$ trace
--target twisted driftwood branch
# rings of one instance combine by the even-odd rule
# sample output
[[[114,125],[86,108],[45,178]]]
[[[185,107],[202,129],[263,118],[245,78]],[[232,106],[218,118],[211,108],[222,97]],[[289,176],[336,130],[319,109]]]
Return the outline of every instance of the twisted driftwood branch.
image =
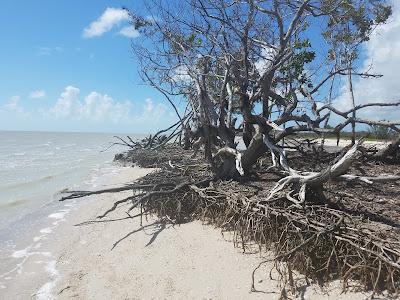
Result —
[[[398,220],[386,219],[379,214],[374,217],[359,209],[344,209],[347,200],[342,195],[336,206],[331,202],[314,195],[320,184],[325,184],[324,194],[329,195],[336,190],[341,181],[368,182],[367,188],[371,183],[400,179],[398,175],[372,177],[346,174],[357,156],[357,148],[360,143],[348,150],[341,158],[325,167],[322,172],[310,172],[298,171],[299,167],[293,168],[291,172],[281,166],[286,158],[294,165],[292,153],[288,152],[288,157],[282,159],[283,149],[272,149],[279,163],[273,172],[258,168],[259,176],[249,183],[245,174],[243,182],[222,180],[213,177],[211,167],[200,158],[192,158],[192,152],[169,146],[159,151],[148,149],[138,149],[130,154],[139,156],[133,159],[145,167],[156,165],[160,169],[140,179],[129,187],[134,189],[137,194],[117,201],[100,217],[104,217],[117,208],[121,203],[132,202],[131,207],[141,207],[139,215],[156,214],[165,222],[185,222],[195,219],[201,219],[227,230],[233,230],[235,245],[246,251],[248,244],[259,244],[260,250],[267,248],[274,252],[274,267],[285,272],[279,272],[280,279],[296,290],[295,280],[289,280],[284,276],[294,277],[292,268],[312,279],[324,282],[338,278],[343,280],[344,290],[349,280],[355,280],[365,288],[378,292],[386,289],[393,293],[400,291],[400,240],[398,232],[400,226]],[[290,190],[276,195],[269,199],[270,192],[278,186],[275,182],[287,182],[285,187],[291,186]],[[365,205],[360,199],[362,193],[347,193],[351,203]],[[89,191],[78,191],[73,198],[94,194]],[[229,150],[220,157],[227,155],[236,159],[236,151]],[[301,156],[301,165],[306,164],[305,156]],[[114,189],[104,189],[102,193],[109,192]],[[124,190],[129,186],[122,186],[119,190]]]

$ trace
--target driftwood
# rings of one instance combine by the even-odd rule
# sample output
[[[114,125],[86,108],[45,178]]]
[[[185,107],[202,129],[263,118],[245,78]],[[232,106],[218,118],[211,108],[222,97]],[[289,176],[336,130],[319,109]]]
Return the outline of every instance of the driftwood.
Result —
[[[69,191],[63,200],[82,197],[94,194],[133,190],[133,195],[117,201],[98,218],[105,218],[121,204],[129,202],[128,216],[134,208],[140,208],[138,215],[156,214],[165,222],[179,223],[199,219],[219,226],[224,230],[233,230],[235,245],[246,251],[247,245],[256,242],[261,249],[271,249],[275,255],[274,264],[281,272],[281,280],[289,285],[294,292],[297,288],[293,280],[287,280],[286,276],[293,276],[293,269],[320,283],[341,278],[345,290],[351,280],[358,282],[360,288],[379,292],[385,290],[394,293],[400,292],[400,213],[395,205],[378,211],[377,207],[388,204],[384,201],[376,202],[369,209],[370,197],[380,197],[374,184],[378,182],[389,190],[390,184],[400,179],[399,175],[384,175],[368,176],[356,172],[352,165],[363,163],[358,160],[360,141],[339,157],[334,154],[325,153],[326,158],[320,157],[321,165],[318,170],[302,171],[298,169],[316,161],[309,153],[305,155],[298,152],[285,153],[282,149],[272,146],[264,155],[265,161],[275,161],[269,166],[262,165],[241,176],[239,169],[237,180],[222,180],[214,175],[213,167],[200,157],[193,157],[193,152],[172,144],[158,150],[138,148],[130,151],[122,158],[129,163],[133,162],[143,167],[157,167],[158,170],[140,179],[135,184],[97,191]],[[234,165],[237,161],[245,162],[240,152],[224,148],[213,153],[217,162],[219,156],[228,156]],[[393,191],[393,204],[400,194]],[[261,143],[268,149],[269,142],[261,139]],[[253,283],[252,290],[257,292],[257,285]],[[364,195],[367,190],[374,195]]]
[[[388,19],[391,11],[388,1],[352,1],[333,3],[329,1],[219,1],[203,0],[178,3],[191,14],[182,14],[166,1],[157,1],[148,6],[151,15],[162,16],[151,20],[128,10],[133,26],[140,31],[140,43],[133,43],[133,50],[139,58],[142,78],[161,93],[172,107],[180,121],[139,142],[127,138],[117,141],[131,148],[127,155],[122,156],[127,162],[160,169],[137,183],[154,185],[148,189],[136,189],[131,208],[139,206],[144,213],[154,213],[173,222],[181,222],[200,218],[235,232],[244,249],[247,242],[256,241],[262,248],[269,247],[276,253],[275,261],[285,260],[288,275],[292,267],[320,282],[341,278],[345,283],[356,278],[366,289],[399,291],[399,238],[396,230],[400,218],[396,215],[385,216],[388,207],[376,210],[381,205],[370,200],[390,202],[385,196],[396,188],[398,155],[388,150],[382,160],[390,170],[383,169],[379,163],[371,166],[372,159],[359,158],[360,142],[355,142],[355,127],[359,124],[382,126],[400,134],[400,121],[360,119],[361,112],[367,108],[400,107],[400,101],[356,105],[354,97],[350,109],[342,110],[332,101],[342,88],[337,80],[345,76],[352,84],[352,76],[374,78],[382,75],[357,71],[355,62],[362,44],[368,40],[373,30]],[[333,156],[315,147],[311,153],[296,135],[335,135],[339,143],[341,133],[350,125],[353,130],[353,147]],[[321,33],[323,49],[315,50],[309,41],[314,41],[316,32]],[[335,114],[341,121],[330,128],[328,122]],[[237,148],[238,137],[243,140],[245,148]],[[389,214],[397,213],[397,208],[391,204]],[[364,190],[370,191],[370,198],[363,199]],[[184,113],[177,108],[186,103]],[[242,122],[236,128],[234,118]],[[305,72],[311,65],[314,72]],[[329,96],[325,93],[330,83]],[[375,192],[382,187],[386,191]],[[396,200],[397,194],[389,194]]]
[[[388,157],[392,157],[394,159],[398,158],[399,160],[400,158],[400,134],[395,140],[390,143],[385,147],[378,151],[374,156],[374,157],[379,159],[380,160],[384,160],[388,158]]]

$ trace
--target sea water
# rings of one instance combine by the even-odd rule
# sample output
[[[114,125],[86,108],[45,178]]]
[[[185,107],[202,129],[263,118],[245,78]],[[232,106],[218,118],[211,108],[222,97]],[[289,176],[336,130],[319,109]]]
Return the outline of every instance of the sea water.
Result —
[[[13,222],[38,209],[59,197],[58,192],[66,188],[73,188],[83,182],[88,184],[96,179],[101,168],[110,167],[114,156],[118,149],[113,147],[104,152],[114,139],[112,134],[84,133],[61,133],[39,132],[10,132],[0,131],[0,230]]]
[[[0,290],[6,288],[6,283],[22,270],[24,262],[32,255],[51,256],[51,254],[40,248],[41,241],[46,239],[65,218],[74,206],[78,200],[63,202],[58,201],[62,196],[61,192],[66,189],[93,189],[107,186],[108,178],[117,173],[119,168],[113,162],[114,155],[126,149],[119,146],[109,148],[112,142],[116,141],[112,134],[90,133],[20,132],[0,131]]]

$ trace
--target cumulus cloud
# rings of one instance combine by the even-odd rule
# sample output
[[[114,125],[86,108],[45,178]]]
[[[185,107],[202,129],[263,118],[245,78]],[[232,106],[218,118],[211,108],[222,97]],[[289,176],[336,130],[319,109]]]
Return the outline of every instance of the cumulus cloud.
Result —
[[[139,31],[138,31],[132,26],[124,26],[119,32],[119,34],[129,38],[135,38],[139,36]]]
[[[192,80],[189,74],[189,70],[187,66],[185,65],[180,65],[171,70],[170,75],[171,79],[175,82],[180,83],[188,83],[192,82]]]
[[[366,57],[363,63],[363,67],[366,71],[372,64],[372,72],[383,75],[383,77],[378,79],[355,79],[354,86],[354,91],[356,104],[361,104],[369,102],[395,102],[400,101],[400,86],[398,77],[400,62],[400,7],[395,7],[394,14],[388,23],[378,28],[366,45],[365,50]],[[400,119],[400,108],[376,108],[361,110],[358,116],[377,120],[396,120]],[[340,108],[345,110],[351,108],[351,102],[348,87],[344,84],[341,95],[337,98],[336,103]]]
[[[103,95],[97,92],[92,92],[84,98],[84,101],[80,112],[82,116],[96,120],[108,119],[115,123],[116,123],[120,120],[124,120],[128,119],[130,111],[131,106],[131,102],[124,102],[122,103],[114,101],[114,99],[107,95]]]
[[[17,114],[19,116],[25,117],[29,115],[29,113],[25,111],[23,107],[20,104],[20,96],[16,96],[18,95],[11,97],[2,108],[7,111],[9,112],[13,112]]]
[[[150,113],[154,110],[154,106],[153,102],[151,98],[147,98],[146,100],[145,98],[145,104],[144,109],[145,113]]]
[[[16,107],[19,107],[20,96],[12,96],[5,105],[5,108],[7,108],[11,110],[14,110],[18,108]]]
[[[118,101],[111,96],[97,91],[93,91],[89,93],[84,93],[77,87],[70,85],[63,89],[58,98],[50,104],[49,101],[38,101],[33,105],[32,101],[23,102],[19,96],[15,96],[11,97],[4,102],[0,104],[0,123],[3,127],[18,128],[34,130],[40,129],[65,130],[117,132],[122,131],[128,132],[131,131],[144,133],[149,132],[153,132],[166,127],[176,121],[176,116],[172,111],[170,107],[163,103],[148,98],[140,101]]]
[[[67,86],[63,92],[61,94],[60,98],[59,98],[54,106],[48,110],[49,115],[54,117],[57,118],[62,118],[69,117],[74,114],[73,113],[74,111],[78,111],[80,106],[80,103],[78,97],[80,91],[79,89],[72,86]]]
[[[44,98],[46,96],[46,92],[43,90],[35,90],[30,93],[29,97],[33,99],[37,99]]]
[[[131,103],[127,101],[125,102],[120,102],[116,101],[110,96],[93,91],[84,97],[80,97],[80,89],[72,86],[67,86],[60,96],[55,105],[46,111],[44,115],[57,119],[85,120],[96,121],[110,121],[114,123],[128,119],[131,107]]]
[[[166,105],[160,104],[162,103],[155,104],[151,98],[146,98],[144,104],[142,117],[143,119],[154,120],[159,120],[165,115],[167,110],[165,106]]]
[[[86,38],[98,37],[111,30],[115,26],[117,26],[123,22],[129,20],[128,12],[122,9],[116,8],[112,8],[108,7],[98,19],[91,23],[88,27],[84,29],[83,36]],[[125,31],[129,31],[127,28]]]

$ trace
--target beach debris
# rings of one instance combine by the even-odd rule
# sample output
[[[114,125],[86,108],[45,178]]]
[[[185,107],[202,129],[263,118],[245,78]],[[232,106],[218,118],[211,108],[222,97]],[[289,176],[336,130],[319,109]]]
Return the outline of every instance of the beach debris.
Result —
[[[253,277],[266,262],[274,262],[274,267],[281,275],[281,281],[290,287],[288,291],[297,291],[296,281],[288,279],[301,273],[310,280],[322,284],[335,279],[342,279],[344,291],[351,286],[378,292],[385,290],[395,294],[400,288],[400,210],[396,204],[400,199],[399,186],[391,184],[399,180],[400,176],[366,176],[362,173],[396,170],[396,165],[383,166],[373,163],[362,165],[362,156],[357,149],[362,145],[360,141],[343,153],[319,153],[317,162],[312,151],[305,155],[293,151],[286,154],[286,162],[290,160],[291,168],[279,156],[283,153],[276,153],[275,158],[284,169],[275,167],[266,172],[265,166],[256,165],[251,172],[235,180],[218,178],[204,156],[193,157],[193,151],[183,149],[177,144],[168,144],[158,150],[140,147],[128,151],[122,159],[142,167],[152,167],[158,169],[131,184],[114,188],[95,191],[69,191],[62,200],[73,199],[95,194],[134,190],[133,195],[115,202],[113,206],[97,218],[106,219],[121,203],[130,203],[127,212],[130,217],[143,217],[148,214],[157,215],[164,222],[177,224],[199,219],[234,233],[233,243],[245,252],[256,242],[260,251],[268,250],[275,254],[273,258],[262,262],[254,271]],[[374,197],[381,200],[383,193],[393,201],[373,201]],[[272,161],[272,153],[266,152],[262,158]],[[259,291],[253,279],[252,291]],[[309,170],[298,171],[299,166]]]
[[[362,116],[383,116],[368,112],[400,109],[400,101],[378,98],[379,103],[358,100],[353,90],[353,80],[381,78],[358,61],[365,56],[365,44],[379,27],[387,22],[393,10],[391,1],[364,0],[360,1],[313,0],[233,1],[195,0],[179,2],[179,8],[170,1],[154,1],[145,14],[127,9],[132,25],[141,32],[132,44],[132,50],[138,59],[141,78],[164,97],[176,119],[173,124],[145,138],[117,137],[113,145],[126,145],[128,152],[115,158],[125,164],[155,168],[154,172],[138,180],[135,184],[92,193],[105,193],[133,189],[133,194],[116,202],[98,218],[105,219],[122,203],[131,204],[126,213],[133,218],[153,214],[173,224],[199,219],[233,232],[235,245],[247,252],[248,244],[258,244],[260,251],[271,250],[274,254],[273,260],[283,285],[281,296],[285,298],[299,290],[294,279],[295,271],[312,281],[322,284],[334,279],[342,279],[344,291],[354,280],[362,288],[376,292],[385,290],[393,294],[400,293],[400,214],[398,206],[400,192],[398,180],[400,120],[367,119]],[[371,151],[359,137],[380,138],[383,132],[387,139],[395,139],[385,150]],[[63,200],[91,195],[90,191],[71,191]],[[348,83],[349,103],[337,101],[344,94],[343,79]],[[349,146],[339,147],[340,140],[347,136],[350,140]],[[361,135],[357,130],[370,126],[371,132]],[[336,148],[324,146],[329,139],[336,141]],[[374,200],[383,198],[392,200],[385,202]],[[148,15],[158,17],[146,21]],[[254,283],[251,290],[258,291]]]

